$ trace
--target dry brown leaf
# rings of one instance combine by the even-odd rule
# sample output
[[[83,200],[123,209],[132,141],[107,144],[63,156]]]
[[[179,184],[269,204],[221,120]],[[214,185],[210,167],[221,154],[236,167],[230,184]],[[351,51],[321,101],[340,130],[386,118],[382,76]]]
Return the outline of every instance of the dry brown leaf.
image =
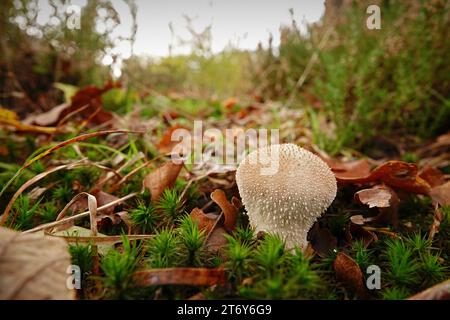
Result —
[[[332,170],[337,178],[344,179],[348,179],[362,177],[367,176],[370,172],[371,167],[367,159],[362,159],[354,161],[346,162],[340,162],[336,160],[330,159],[325,159],[325,160]]]
[[[440,204],[441,206],[450,205],[450,181],[442,185],[432,188],[430,192],[430,195],[433,201],[434,202]]]
[[[384,164],[376,168],[369,174],[365,176],[344,177],[337,175],[336,177],[339,182],[344,184],[347,183],[366,183],[380,181],[392,187],[404,190],[408,192],[422,194],[428,194],[430,191],[430,185],[418,175],[418,169],[416,165],[399,161],[389,161]]]
[[[184,164],[177,164],[171,161],[166,163],[152,172],[147,175],[144,180],[144,186],[150,190],[151,194],[151,199],[154,203],[158,200],[166,188],[172,187],[180,172]]]
[[[78,113],[84,118],[82,119],[88,119],[93,122],[99,124],[105,123],[113,118],[112,113],[104,110],[102,106],[101,96],[106,92],[113,88],[118,88],[121,86],[119,83],[115,83],[109,82],[103,88],[99,88],[94,86],[88,86],[84,88],[78,90],[72,98],[70,106],[61,112],[59,118],[61,119],[72,113],[79,111]]]
[[[387,208],[391,206],[391,200],[393,196],[389,189],[385,187],[381,186],[376,186],[369,189],[364,189],[356,192],[354,196],[356,200],[363,204],[368,205],[370,209],[374,207],[383,208]]]
[[[359,191],[354,195],[355,199],[361,203],[369,206],[369,208],[379,208],[379,215],[373,220],[380,221],[389,222],[396,227],[398,224],[398,217],[399,199],[395,191],[388,187],[383,185],[378,185],[368,189],[364,189]]]
[[[64,103],[54,107],[48,111],[43,113],[28,116],[24,121],[24,123],[31,124],[36,124],[40,126],[49,126],[57,123],[57,122],[60,118],[62,112],[66,109],[70,107],[70,104],[66,103]]]
[[[172,149],[179,143],[181,142],[177,141],[173,141],[172,139],[172,135],[176,130],[181,129],[189,130],[189,128],[185,126],[177,124],[178,125],[171,126],[168,130],[162,137],[158,144],[156,146],[160,153],[166,154],[171,153]]]
[[[47,134],[52,134],[56,132],[56,128],[50,127],[45,127],[26,124],[20,121],[19,120],[15,112],[2,108],[0,108],[0,124],[7,127],[13,127],[16,131],[27,132]]]
[[[225,270],[222,268],[214,268],[210,269],[206,268],[167,268],[163,269],[153,269],[136,272],[133,277],[134,280],[138,286],[172,285],[208,286],[219,284],[224,284],[226,280]]]
[[[337,238],[333,235],[329,229],[325,228],[320,228],[316,222],[313,227],[310,233],[311,238],[310,243],[313,250],[321,257],[325,257],[329,255],[337,246]]]
[[[333,265],[336,274],[336,278],[343,283],[346,288],[350,291],[357,294],[358,298],[364,299],[368,296],[366,288],[364,282],[364,278],[361,270],[357,263],[353,259],[343,252],[339,252],[337,255]]]
[[[450,300],[450,279],[449,279],[432,287],[427,289],[412,296],[407,299],[409,300]]]
[[[220,207],[224,214],[224,226],[226,230],[230,232],[235,229],[238,213],[238,209],[231,203],[227,200],[226,195],[224,191],[220,189],[215,189],[211,194],[211,199]]]
[[[198,208],[194,208],[191,212],[190,215],[192,220],[196,223],[197,223],[200,230],[204,230],[207,235],[212,229],[216,223],[218,217],[214,218],[209,215],[205,214],[202,210]]]
[[[38,300],[49,299],[75,299],[75,291],[68,289],[66,284],[69,275],[65,272],[71,264],[71,258],[67,248],[67,243],[63,240],[35,234],[23,234],[4,228],[0,228],[0,299],[34,299]]]

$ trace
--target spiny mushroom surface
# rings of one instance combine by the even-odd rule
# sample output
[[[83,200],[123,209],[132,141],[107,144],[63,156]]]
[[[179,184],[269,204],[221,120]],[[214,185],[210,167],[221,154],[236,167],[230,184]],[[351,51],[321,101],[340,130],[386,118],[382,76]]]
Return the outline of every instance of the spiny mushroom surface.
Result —
[[[325,211],[335,198],[337,187],[335,177],[328,165],[317,156],[310,152],[293,144],[278,144],[260,148],[247,155],[239,165],[236,174],[236,179],[240,195],[249,217],[250,224],[258,231],[264,231],[278,234],[283,237],[289,249],[297,245],[306,250],[307,242],[307,233],[319,216]],[[271,172],[266,170],[270,166],[276,169]]]

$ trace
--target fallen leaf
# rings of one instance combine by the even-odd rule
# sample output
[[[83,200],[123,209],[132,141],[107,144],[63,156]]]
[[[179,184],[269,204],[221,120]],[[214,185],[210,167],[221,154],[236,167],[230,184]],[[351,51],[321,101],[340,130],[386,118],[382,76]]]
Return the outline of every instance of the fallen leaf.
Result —
[[[395,191],[388,187],[383,185],[378,185],[368,189],[364,189],[357,192],[354,196],[355,200],[361,203],[369,206],[369,208],[379,208],[379,215],[373,220],[378,221],[383,221],[388,222],[395,226],[399,225],[398,224],[398,219],[399,199]]]
[[[35,234],[23,234],[4,228],[0,228],[0,300],[26,300],[24,299],[42,300],[46,299],[71,300],[75,298],[75,291],[67,288],[67,280],[68,278],[67,269],[71,264],[71,258],[67,248],[67,243],[63,240]]]
[[[158,144],[156,146],[160,153],[167,154],[171,153],[172,149],[178,144],[181,142],[177,141],[173,141],[172,138],[173,133],[177,130],[182,129],[189,130],[189,128],[185,126],[177,124],[178,125],[171,126],[168,130],[162,137]]]
[[[316,223],[312,228],[309,234],[310,238],[310,242],[311,246],[314,250],[320,257],[324,257],[329,256],[332,252],[337,246],[337,238],[332,234],[330,230],[326,228],[322,228]]]
[[[430,192],[430,197],[432,198],[433,202],[440,204],[441,206],[450,205],[450,181],[442,185],[432,188]]]
[[[231,203],[227,200],[226,195],[224,191],[220,189],[215,189],[211,194],[211,199],[220,207],[224,214],[224,226],[226,230],[230,232],[230,231],[234,230],[236,224],[238,212],[239,210]]]
[[[152,172],[147,175],[144,180],[144,186],[151,191],[151,199],[154,203],[158,200],[166,188],[172,187],[180,172],[184,164],[177,164],[171,161],[166,163]]]
[[[342,282],[347,289],[352,292],[357,294],[358,297],[365,300],[368,296],[364,282],[364,278],[361,270],[357,263],[353,259],[343,252],[339,252],[337,255],[333,265],[336,275],[337,280]]]
[[[197,223],[200,230],[204,230],[207,235],[212,229],[216,223],[218,217],[216,216],[215,220],[211,215],[204,214],[203,210],[202,210],[198,208],[194,208],[191,212],[190,215],[192,220],[196,223]]]
[[[48,126],[56,124],[61,117],[62,112],[71,106],[70,105],[69,103],[63,103],[50,109],[49,111],[35,115],[31,115],[26,118],[23,122],[27,124],[36,124],[40,126]]]
[[[79,114],[85,119],[90,118],[91,121],[98,124],[104,123],[112,119],[112,113],[102,109],[102,105],[101,96],[106,92],[114,88],[119,88],[121,84],[117,83],[108,82],[103,88],[99,88],[94,86],[88,86],[77,91],[71,100],[70,106],[62,111],[59,118],[61,119],[72,113],[73,113],[79,110]],[[85,107],[87,104],[89,107]]]
[[[369,189],[364,189],[359,191],[355,193],[354,198],[361,203],[369,206],[369,208],[377,207],[380,208],[387,208],[391,206],[391,201],[393,196],[389,189],[382,186],[376,186]]]
[[[370,172],[370,165],[367,159],[362,159],[354,161],[346,162],[341,162],[331,159],[325,160],[335,174],[336,178],[341,179],[348,179],[360,177],[368,175]]]
[[[26,124],[20,121],[19,120],[15,112],[2,108],[0,108],[0,125],[3,125],[7,127],[13,127],[16,131],[25,132],[39,133],[46,134],[52,134],[56,132],[56,128],[50,127],[45,127]]]
[[[135,283],[139,286],[173,285],[207,286],[219,284],[221,285],[226,282],[226,276],[224,268],[166,268],[164,269],[155,269],[140,271],[136,272],[133,277]]]
[[[427,194],[430,192],[430,185],[418,175],[418,167],[414,164],[398,161],[389,161],[374,169],[371,173],[365,176],[354,177],[344,177],[337,175],[336,177],[338,181],[343,184],[350,183],[365,183],[381,181],[392,187],[401,189],[412,193]]]
[[[450,279],[449,279],[432,287],[427,289],[412,296],[407,299],[408,300],[450,300]]]

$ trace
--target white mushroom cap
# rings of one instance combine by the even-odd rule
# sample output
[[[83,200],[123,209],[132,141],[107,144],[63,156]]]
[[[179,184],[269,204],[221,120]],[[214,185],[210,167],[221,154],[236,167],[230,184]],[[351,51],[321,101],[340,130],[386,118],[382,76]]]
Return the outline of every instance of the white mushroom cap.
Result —
[[[279,144],[260,148],[247,155],[237,168],[236,179],[241,198],[249,217],[250,224],[258,231],[264,231],[278,234],[285,240],[288,247],[299,246],[305,250],[307,244],[307,233],[317,219],[329,206],[335,198],[337,189],[335,176],[327,164],[314,154],[294,144]],[[276,169],[268,174],[266,170],[269,166]]]

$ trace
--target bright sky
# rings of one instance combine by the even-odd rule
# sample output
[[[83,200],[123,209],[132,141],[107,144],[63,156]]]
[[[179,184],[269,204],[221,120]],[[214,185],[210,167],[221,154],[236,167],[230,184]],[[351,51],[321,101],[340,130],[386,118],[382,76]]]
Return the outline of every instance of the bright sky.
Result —
[[[294,16],[300,26],[305,21],[310,23],[319,20],[324,10],[323,0],[136,0],[138,7],[138,14],[137,19],[138,29],[133,51],[137,54],[159,57],[168,55],[170,43],[174,46],[173,53],[184,53],[188,51],[188,47],[179,47],[177,40],[172,37],[168,24],[172,23],[175,34],[184,38],[188,36],[186,28],[186,21],[182,15],[186,15],[194,19],[193,25],[196,31],[201,31],[208,25],[212,24],[212,46],[213,52],[221,51],[231,43],[233,46],[244,49],[254,49],[260,41],[266,44],[270,33],[274,36],[274,45],[278,45],[279,35],[279,27],[290,23],[290,8],[294,9]],[[114,7],[120,13],[121,25],[116,29],[117,34],[128,35],[131,23],[131,17],[127,6],[123,0],[113,0]],[[50,11],[48,0],[40,0],[39,4],[41,9],[40,18],[43,22]],[[115,50],[125,58],[130,54],[130,47],[125,43],[119,43]],[[72,0],[72,4],[83,6],[87,0]]]

